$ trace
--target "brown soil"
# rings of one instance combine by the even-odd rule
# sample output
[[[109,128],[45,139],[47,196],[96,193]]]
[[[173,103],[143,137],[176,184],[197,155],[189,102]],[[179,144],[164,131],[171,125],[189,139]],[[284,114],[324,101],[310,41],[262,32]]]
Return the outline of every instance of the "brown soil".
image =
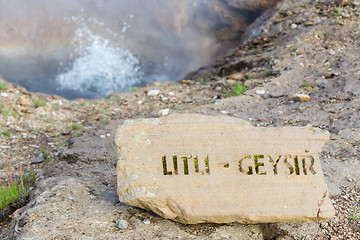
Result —
[[[153,83],[143,88],[137,88],[127,93],[116,93],[104,100],[83,100],[68,101],[59,97],[33,93],[13,84],[6,83],[6,89],[0,91],[1,112],[0,117],[1,132],[10,132],[10,137],[0,134],[0,181],[5,184],[9,173],[18,178],[20,161],[25,169],[33,168],[37,173],[37,179],[30,203],[10,216],[0,224],[3,239],[9,239],[93,239],[279,239],[360,239],[360,221],[356,215],[360,210],[360,165],[359,161],[360,145],[360,62],[360,1],[342,1],[347,5],[338,7],[338,3],[328,0],[290,0],[279,4],[276,10],[263,15],[261,24],[255,23],[246,34],[250,40],[214,64],[189,75],[184,83]],[[331,140],[325,145],[321,157],[325,178],[329,188],[329,194],[336,209],[336,218],[324,223],[294,224],[269,224],[249,225],[231,224],[217,225],[207,224],[187,226],[163,219],[151,213],[119,203],[116,194],[116,178],[114,166],[115,158],[113,142],[115,129],[126,119],[144,117],[158,117],[159,110],[170,108],[170,114],[187,112],[214,115],[223,114],[248,120],[255,126],[298,126],[309,125],[328,130],[331,134]],[[238,79],[251,89],[237,97],[231,97],[233,85]],[[296,92],[310,95],[310,101],[303,102],[294,101],[292,97]],[[127,220],[130,227],[126,230],[117,229],[117,222],[121,219]],[[41,154],[46,157],[43,163],[29,164]],[[146,92],[157,88],[161,94],[149,97]],[[150,219],[150,225],[142,224],[144,219]],[[11,170],[6,169],[10,161]],[[233,73],[241,73],[234,77]]]

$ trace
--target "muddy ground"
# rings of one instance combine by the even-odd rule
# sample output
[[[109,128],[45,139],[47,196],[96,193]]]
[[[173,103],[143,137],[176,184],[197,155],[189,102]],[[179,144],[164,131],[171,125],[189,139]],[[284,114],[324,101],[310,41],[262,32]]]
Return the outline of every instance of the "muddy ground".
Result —
[[[37,174],[37,179],[32,190],[29,204],[6,217],[1,224],[2,239],[316,239],[360,239],[360,222],[356,214],[360,214],[360,133],[360,1],[343,1],[345,6],[339,6],[336,1],[323,0],[315,1],[304,0],[298,1],[290,0],[280,4],[273,12],[269,12],[245,34],[249,39],[246,43],[215,63],[187,76],[192,81],[153,83],[143,88],[135,88],[127,93],[115,93],[103,100],[83,100],[68,101],[57,96],[31,93],[20,87],[9,83],[0,92],[1,112],[0,116],[1,132],[9,132],[0,136],[0,181],[5,184],[10,172],[13,177],[20,176],[19,165],[21,161],[24,170],[33,169]],[[336,218],[324,223],[243,225],[239,224],[214,224],[184,225],[161,218],[150,212],[124,205],[118,201],[116,191],[116,177],[114,165],[116,158],[113,142],[115,129],[127,118],[159,117],[159,110],[169,109],[171,113],[197,113],[211,115],[225,114],[247,120],[255,126],[303,126],[308,125],[328,130],[331,134],[331,139],[324,147],[321,157],[325,178],[329,188],[329,194],[336,209]],[[234,97],[231,89],[238,80],[243,82],[250,89],[240,96]],[[304,102],[293,100],[295,93],[307,94],[311,100]],[[128,229],[120,230],[116,224],[123,219],[129,223]],[[160,91],[156,96],[149,96],[148,92],[155,89]],[[33,160],[44,160],[40,163],[30,164]],[[143,224],[144,219],[150,220],[150,224]],[[10,162],[11,171],[7,170]]]

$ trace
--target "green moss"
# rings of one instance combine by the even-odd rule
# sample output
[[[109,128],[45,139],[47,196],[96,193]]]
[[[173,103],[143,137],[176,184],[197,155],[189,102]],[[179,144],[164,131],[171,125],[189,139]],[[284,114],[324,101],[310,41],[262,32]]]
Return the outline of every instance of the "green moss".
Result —
[[[164,156],[162,157],[163,171],[163,175],[172,175],[172,173],[170,170],[168,173],[167,168],[166,156]]]
[[[209,160],[207,156],[205,159],[205,164],[206,170],[205,170],[207,174],[210,174]]]
[[[189,175],[188,159],[187,157],[181,157],[183,158],[184,168],[184,173],[185,175]]]
[[[296,175],[300,175],[300,167],[299,162],[297,157],[295,157],[294,160],[295,167],[295,171]]]
[[[175,154],[173,157],[174,174],[176,174],[177,176],[178,172],[178,166],[177,157]]]

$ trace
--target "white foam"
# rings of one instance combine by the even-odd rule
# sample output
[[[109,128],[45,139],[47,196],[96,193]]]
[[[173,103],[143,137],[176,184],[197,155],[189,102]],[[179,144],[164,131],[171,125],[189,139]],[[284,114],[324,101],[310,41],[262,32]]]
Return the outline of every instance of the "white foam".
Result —
[[[57,76],[56,80],[62,90],[67,89],[74,90],[86,95],[90,95],[102,97],[106,97],[113,92],[120,91],[124,91],[128,89],[141,81],[142,74],[139,65],[139,60],[129,51],[119,46],[119,43],[115,43],[101,36],[94,34],[86,25],[77,30],[73,41],[76,57],[67,71]]]

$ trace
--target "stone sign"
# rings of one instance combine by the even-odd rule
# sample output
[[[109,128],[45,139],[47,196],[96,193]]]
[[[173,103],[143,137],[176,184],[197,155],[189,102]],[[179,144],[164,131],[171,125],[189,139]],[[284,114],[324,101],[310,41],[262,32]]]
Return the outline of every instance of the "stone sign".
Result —
[[[236,222],[245,223],[288,222],[303,222],[314,221],[315,217],[325,220],[334,216],[334,209],[327,195],[327,191],[318,154],[324,144],[329,138],[329,132],[308,127],[292,127],[272,128],[254,127],[242,120],[225,116],[216,117],[191,114],[174,114],[163,118],[128,120],[117,130],[115,140],[118,148],[119,160],[117,166],[119,200],[126,204],[150,210],[163,217],[187,224],[192,224],[205,222],[224,223]]]

